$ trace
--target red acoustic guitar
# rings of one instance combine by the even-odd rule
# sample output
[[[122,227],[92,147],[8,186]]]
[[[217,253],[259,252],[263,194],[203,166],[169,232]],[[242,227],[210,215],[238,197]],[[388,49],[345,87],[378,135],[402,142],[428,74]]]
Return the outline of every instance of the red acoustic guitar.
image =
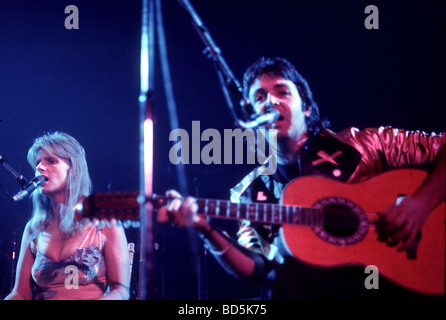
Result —
[[[319,266],[332,267],[349,265],[376,266],[380,274],[406,288],[426,294],[444,294],[445,264],[445,206],[444,202],[435,208],[418,234],[416,242],[405,252],[397,252],[395,247],[389,247],[386,243],[379,241],[375,231],[378,218],[376,212],[385,210],[400,196],[413,194],[427,176],[427,172],[411,169],[399,169],[382,174],[360,183],[348,184],[326,178],[310,176],[297,178],[287,185],[283,194],[281,204],[257,203],[232,203],[226,200],[204,199],[197,199],[200,214],[214,218],[239,219],[282,225],[281,232],[286,247],[293,256],[307,263]],[[139,220],[139,205],[136,192],[128,193],[96,193],[80,201],[77,207],[78,218],[86,217],[100,219]],[[149,200],[156,209],[166,204],[169,199],[163,196],[154,196]]]

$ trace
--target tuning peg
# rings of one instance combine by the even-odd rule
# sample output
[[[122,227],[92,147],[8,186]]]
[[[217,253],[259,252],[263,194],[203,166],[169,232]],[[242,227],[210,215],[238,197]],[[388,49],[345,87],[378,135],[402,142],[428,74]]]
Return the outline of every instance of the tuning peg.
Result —
[[[130,220],[126,220],[122,222],[123,227],[127,229],[127,228],[131,227],[132,221]]]
[[[116,224],[114,222],[113,220],[115,219],[110,220],[102,219],[104,220],[100,220],[105,223],[106,226],[110,228],[111,227]]]

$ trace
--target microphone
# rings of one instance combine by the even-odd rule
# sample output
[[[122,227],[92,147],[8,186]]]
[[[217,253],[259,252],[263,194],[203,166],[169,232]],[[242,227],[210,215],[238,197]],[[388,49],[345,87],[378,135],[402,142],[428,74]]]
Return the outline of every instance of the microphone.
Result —
[[[13,201],[19,201],[23,199],[28,195],[32,193],[35,189],[41,186],[45,181],[46,180],[44,176],[40,175],[35,177],[24,186],[22,190],[13,197],[12,198]]]
[[[239,123],[242,127],[246,129],[250,129],[262,126],[271,124],[275,122],[279,119],[280,115],[280,114],[277,110],[273,108],[268,112],[260,115],[253,120],[248,122],[246,122],[240,121]]]

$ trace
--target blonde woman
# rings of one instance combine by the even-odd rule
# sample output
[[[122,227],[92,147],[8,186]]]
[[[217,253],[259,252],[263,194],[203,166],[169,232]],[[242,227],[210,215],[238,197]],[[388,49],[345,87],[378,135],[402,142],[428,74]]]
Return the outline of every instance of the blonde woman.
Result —
[[[32,193],[33,211],[32,217],[26,226],[23,234],[17,268],[15,286],[6,299],[54,299],[58,300],[79,299],[129,299],[129,293],[127,240],[123,228],[115,224],[110,226],[97,223],[93,224],[85,220],[77,221],[74,214],[74,206],[80,197],[89,195],[91,191],[91,184],[84,150],[77,140],[65,133],[57,132],[38,137],[28,152],[27,160],[35,170],[36,175],[42,175],[45,179],[43,185]]]

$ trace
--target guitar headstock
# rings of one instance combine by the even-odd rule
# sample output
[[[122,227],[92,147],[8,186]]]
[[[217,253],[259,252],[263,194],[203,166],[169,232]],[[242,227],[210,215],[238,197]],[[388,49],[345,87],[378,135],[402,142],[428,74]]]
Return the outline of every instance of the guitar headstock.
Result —
[[[138,221],[140,216],[140,205],[138,202],[138,193],[134,192],[117,192],[115,193],[94,193],[87,197],[81,198],[75,207],[75,215],[77,220],[79,221],[84,218],[103,220],[110,220],[115,219],[125,221]]]

